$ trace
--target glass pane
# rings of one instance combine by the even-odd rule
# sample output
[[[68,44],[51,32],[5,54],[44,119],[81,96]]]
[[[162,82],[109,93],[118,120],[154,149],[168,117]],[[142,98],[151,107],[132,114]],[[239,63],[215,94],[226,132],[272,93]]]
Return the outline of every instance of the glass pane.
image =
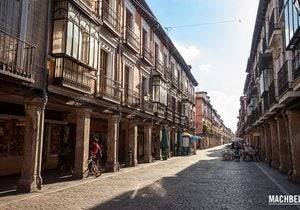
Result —
[[[53,31],[53,41],[52,52],[55,53],[63,53],[64,51],[64,37],[65,25],[66,25],[64,21],[56,21],[54,22]]]
[[[69,56],[73,55],[71,53],[72,49],[72,45],[73,29],[73,24],[72,22],[68,22],[67,32],[67,36],[66,49],[66,54],[71,55]]]
[[[81,46],[82,50],[82,61],[86,63],[88,62],[89,50],[89,34],[85,33],[83,33],[82,40],[82,44],[81,42],[82,48]]]
[[[92,37],[90,37],[90,49],[89,64],[91,66],[93,66],[94,59],[95,45],[95,39]]]
[[[77,59],[78,57],[79,41],[79,30],[78,26],[74,25],[74,29],[73,40],[73,57]]]

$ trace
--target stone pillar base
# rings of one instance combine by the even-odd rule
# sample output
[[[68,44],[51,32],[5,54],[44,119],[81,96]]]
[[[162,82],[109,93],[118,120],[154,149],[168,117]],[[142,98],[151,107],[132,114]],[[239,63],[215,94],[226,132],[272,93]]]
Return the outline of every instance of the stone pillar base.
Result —
[[[271,164],[272,168],[277,169],[279,169],[279,164],[275,162],[272,162]]]
[[[39,179],[30,180],[26,179],[21,179],[18,181],[17,188],[17,192],[24,193],[28,193],[35,192],[41,190],[42,183],[42,179],[41,178]]]
[[[75,179],[83,179],[87,177],[88,177],[89,170],[87,168],[86,170],[83,174],[80,169],[78,172],[76,169],[74,169],[73,176],[71,176]]]
[[[150,156],[145,157],[144,161],[146,162],[144,163],[152,163],[153,162],[153,158],[150,154]]]
[[[115,172],[119,171],[120,167],[119,163],[109,162],[107,162],[105,166],[105,171],[108,172]]]
[[[131,164],[132,167],[134,167],[138,165],[138,160],[136,159],[135,158]]]
[[[293,174],[292,177],[292,183],[295,184],[300,184],[300,176],[298,175]]]
[[[279,172],[283,174],[287,174],[288,170],[287,167],[283,166],[279,166]]]

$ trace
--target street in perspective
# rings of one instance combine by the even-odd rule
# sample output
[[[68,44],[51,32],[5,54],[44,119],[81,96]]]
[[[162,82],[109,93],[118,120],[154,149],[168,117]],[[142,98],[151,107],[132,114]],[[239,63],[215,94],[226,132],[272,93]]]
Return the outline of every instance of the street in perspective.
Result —
[[[158,209],[300,209],[300,0],[188,0],[184,1],[172,0],[0,0],[0,209]]]

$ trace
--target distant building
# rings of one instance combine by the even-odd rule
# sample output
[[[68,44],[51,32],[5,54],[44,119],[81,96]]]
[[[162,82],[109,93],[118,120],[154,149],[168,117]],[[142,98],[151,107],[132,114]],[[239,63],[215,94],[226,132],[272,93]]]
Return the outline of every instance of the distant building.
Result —
[[[202,140],[198,146],[203,149],[215,146],[224,144],[230,142],[234,135],[230,129],[225,126],[223,121],[221,117],[213,107],[210,102],[210,98],[206,92],[196,92],[196,100],[195,104],[196,114],[196,135],[202,136]]]

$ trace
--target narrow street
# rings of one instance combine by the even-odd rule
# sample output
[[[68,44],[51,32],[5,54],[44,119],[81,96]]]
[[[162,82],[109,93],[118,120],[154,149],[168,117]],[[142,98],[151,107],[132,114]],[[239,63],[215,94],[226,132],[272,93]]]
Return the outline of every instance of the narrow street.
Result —
[[[265,163],[244,162],[222,161],[220,152],[223,146],[210,149],[199,151],[196,156],[182,157],[175,157],[163,162],[156,162],[152,164],[147,164],[130,170],[126,169],[114,175],[110,175],[104,174],[101,178],[67,182],[57,188],[46,186],[45,189],[38,193],[24,195],[15,195],[7,197],[0,197],[0,209],[103,209],[204,209],[276,209],[280,206],[268,206],[268,195],[291,194],[299,194],[300,190],[298,186],[289,184],[286,180],[285,176],[270,168]],[[296,206],[288,206],[284,209],[296,209]]]

